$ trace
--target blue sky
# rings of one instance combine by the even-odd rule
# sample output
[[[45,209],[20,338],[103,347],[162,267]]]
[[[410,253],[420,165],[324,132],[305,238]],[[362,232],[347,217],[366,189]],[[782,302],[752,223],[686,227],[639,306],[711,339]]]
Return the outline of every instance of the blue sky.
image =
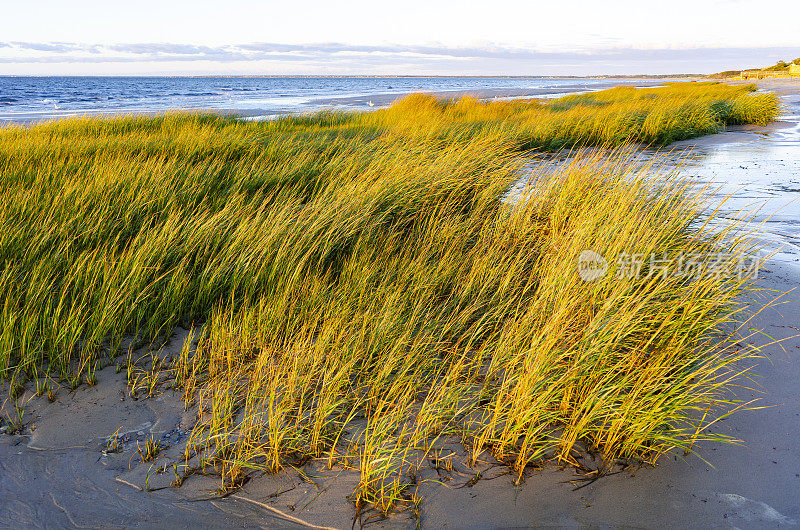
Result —
[[[357,0],[345,3],[297,0],[277,2],[195,0],[118,2],[37,0],[3,5],[0,20],[0,75],[137,74],[388,74],[555,75],[703,72],[770,64],[800,56],[800,5],[799,1],[673,0],[669,2],[599,1],[410,1],[385,3]]]

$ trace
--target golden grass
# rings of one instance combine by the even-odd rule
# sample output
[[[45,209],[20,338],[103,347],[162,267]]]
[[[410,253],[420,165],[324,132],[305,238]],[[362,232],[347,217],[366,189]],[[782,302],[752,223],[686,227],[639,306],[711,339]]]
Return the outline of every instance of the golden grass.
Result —
[[[332,126],[339,128],[390,127],[431,137],[436,136],[449,139],[488,133],[501,134],[508,143],[520,149],[538,148],[558,149],[579,144],[617,146],[633,142],[656,146],[721,131],[727,125],[750,123],[764,125],[776,117],[778,110],[777,98],[772,94],[755,92],[754,85],[734,86],[716,83],[671,83],[664,87],[641,89],[624,87],[550,100],[516,100],[482,103],[469,97],[454,101],[442,101],[418,93],[396,102],[389,110],[364,114],[331,115],[313,122],[318,127]],[[301,123],[304,127],[310,124],[309,120],[286,119],[285,124]]]
[[[357,506],[373,505],[386,514],[401,503],[414,503],[415,468],[443,437],[461,439],[474,461],[490,453],[522,479],[528,466],[552,459],[572,464],[581,444],[602,455],[605,468],[621,458],[654,462],[667,451],[692,448],[698,440],[725,440],[706,428],[735,407],[730,388],[743,375],[740,361],[754,353],[737,348],[741,292],[750,287],[732,271],[695,278],[656,274],[646,263],[640,277],[619,276],[616,255],[677,256],[723,252],[733,264],[749,249],[729,231],[710,231],[703,223],[702,195],[684,183],[630,163],[623,151],[582,157],[554,172],[543,164],[515,203],[503,199],[523,170],[519,149],[581,145],[660,144],[719,130],[729,123],[762,123],[774,118],[777,106],[772,95],[751,95],[751,88],[699,83],[644,90],[618,89],[546,102],[444,102],[412,95],[386,110],[367,114],[320,114],[256,124],[203,115],[68,121],[0,131],[0,294],[0,373],[17,390],[26,378],[48,373],[74,387],[114,355],[126,353],[131,392],[152,394],[169,379],[199,413],[187,454],[218,470],[224,488],[238,486],[252,469],[274,471],[318,457],[333,465],[357,465],[363,480],[351,497]],[[177,324],[197,327],[169,368],[153,356],[147,369],[138,368],[132,351],[168,338]],[[609,258],[610,272],[596,282],[581,281],[576,266],[581,251],[592,249]]]

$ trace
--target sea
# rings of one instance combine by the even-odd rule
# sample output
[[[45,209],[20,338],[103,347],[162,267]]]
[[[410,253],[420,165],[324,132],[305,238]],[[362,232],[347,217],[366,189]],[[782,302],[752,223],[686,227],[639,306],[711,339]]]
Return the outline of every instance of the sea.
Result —
[[[422,92],[457,96],[467,94],[499,98],[522,97],[555,97],[566,94],[602,89],[617,85],[652,86],[659,84],[657,80],[643,79],[479,77],[7,77],[0,76],[0,122],[29,122],[75,116],[104,114],[157,113],[173,110],[199,110],[231,113],[250,119],[265,119],[276,115],[311,112],[326,109],[367,109],[385,106],[404,94]]]

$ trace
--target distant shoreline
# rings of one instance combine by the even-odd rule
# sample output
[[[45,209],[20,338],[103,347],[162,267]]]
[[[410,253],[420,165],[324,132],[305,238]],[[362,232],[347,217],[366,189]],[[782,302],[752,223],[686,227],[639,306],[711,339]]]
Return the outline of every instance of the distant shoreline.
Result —
[[[395,100],[413,93],[428,93],[444,99],[467,96],[483,99],[547,98],[610,88],[617,85],[636,86],[657,86],[666,80],[653,78],[553,78],[551,82],[543,78],[506,78],[454,77],[364,78],[335,77],[231,78],[228,82],[221,78],[95,78],[54,78],[0,78],[6,85],[35,84],[57,84],[69,87],[61,95],[53,96],[45,90],[30,103],[24,99],[20,107],[16,101],[5,107],[0,99],[0,123],[33,123],[81,116],[110,117],[125,115],[158,115],[170,112],[210,112],[221,115],[233,115],[243,119],[264,120],[284,115],[301,114],[322,110],[369,110],[388,106]],[[115,84],[134,87],[140,84],[160,85],[155,94],[137,102],[134,96],[129,102],[113,103]],[[228,100],[227,95],[236,92],[224,92],[218,87],[207,86],[226,84],[247,86],[276,86],[257,94],[249,88],[233,96],[237,100]],[[211,98],[170,99],[169,92],[207,92],[215,95]],[[68,100],[90,101],[79,108],[72,108]],[[166,86],[185,84],[198,85],[192,88]],[[286,95],[291,103],[281,104],[281,97]],[[75,84],[90,88],[72,89]],[[103,83],[109,87],[97,89]],[[129,91],[136,96],[138,89]],[[9,91],[12,98],[20,98]]]

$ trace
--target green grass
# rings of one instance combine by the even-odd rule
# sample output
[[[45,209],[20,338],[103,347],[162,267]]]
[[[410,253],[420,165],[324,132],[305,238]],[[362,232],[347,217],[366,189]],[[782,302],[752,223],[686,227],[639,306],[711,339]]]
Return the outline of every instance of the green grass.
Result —
[[[740,293],[749,286],[732,272],[691,281],[681,277],[616,277],[617,254],[687,254],[725,250],[736,259],[747,250],[740,240],[704,229],[700,194],[675,178],[651,179],[651,171],[630,165],[622,151],[580,159],[552,173],[543,164],[535,181],[512,206],[502,199],[520,177],[526,149],[595,145],[613,147],[635,142],[655,146],[720,130],[730,123],[768,123],[778,111],[774,96],[719,84],[677,84],[655,89],[616,89],[550,101],[442,102],[417,94],[375,113],[326,113],[253,124],[207,115],[71,120],[0,131],[0,373],[14,388],[45,372],[74,386],[87,379],[133,335],[138,346],[165,340],[177,325],[201,327],[197,349],[183,349],[168,377],[183,387],[187,403],[203,409],[187,454],[198,450],[221,474],[224,487],[235,487],[251,469],[273,470],[311,458],[358,466],[363,480],[352,499],[390,512],[398,503],[415,502],[409,472],[443,435],[459,437],[475,461],[488,451],[522,478],[528,465],[550,459],[572,462],[579,441],[602,454],[609,465],[618,457],[653,461],[674,448],[689,449],[699,440],[724,438],[705,429],[734,406],[729,393],[739,373],[736,362],[752,353],[735,348]],[[579,280],[576,263],[581,250],[593,249],[610,258],[610,274],[592,284]],[[140,374],[130,359],[127,364],[136,391],[152,393],[159,380],[160,360]]]

